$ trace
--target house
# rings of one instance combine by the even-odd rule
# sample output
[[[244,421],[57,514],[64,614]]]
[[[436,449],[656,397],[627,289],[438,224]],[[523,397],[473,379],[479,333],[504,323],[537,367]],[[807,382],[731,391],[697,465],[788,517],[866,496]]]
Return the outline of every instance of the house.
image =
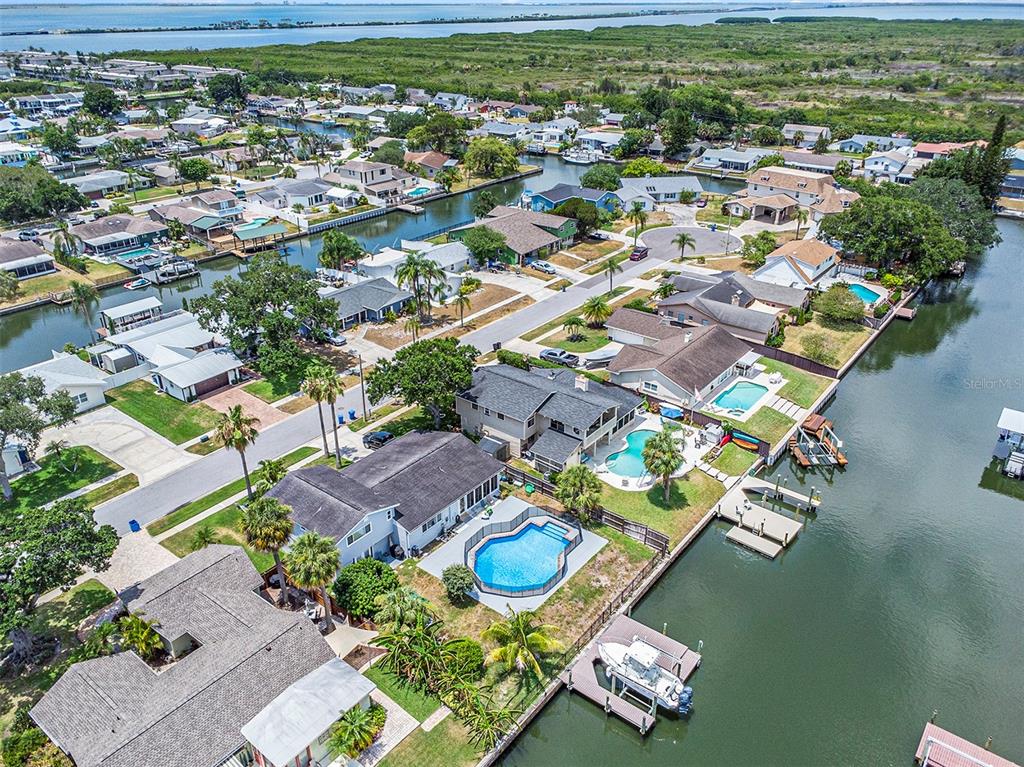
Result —
[[[749,197],[764,197],[780,194],[787,195],[800,205],[809,206],[821,200],[827,188],[836,186],[836,181],[832,175],[809,171],[769,166],[756,171],[749,177],[746,192]]]
[[[779,153],[774,150],[750,148],[740,150],[727,147],[723,148],[709,148],[704,151],[692,167],[699,169],[724,170],[738,172],[746,172],[754,168],[761,159]]]
[[[538,126],[536,124],[487,121],[473,131],[474,135],[487,136],[498,138],[508,141],[529,141]]]
[[[913,143],[909,138],[863,134],[855,134],[849,138],[838,142],[834,147],[843,152],[862,153],[869,151],[869,145],[876,151],[886,152],[898,149],[911,147]]]
[[[90,256],[105,256],[151,245],[156,241],[167,236],[168,230],[166,224],[152,219],[125,214],[115,214],[71,227],[70,232],[81,241],[84,253]]]
[[[571,199],[580,199],[608,212],[613,212],[618,208],[623,207],[621,201],[615,192],[597,189],[593,189],[567,184],[559,184],[545,191],[534,193],[531,198],[531,207],[533,211],[544,212],[556,207]]]
[[[998,433],[998,442],[1004,444],[1009,450],[1024,451],[1024,412],[1010,408],[1004,407],[1001,412],[997,425]]]
[[[41,151],[35,147],[11,141],[0,141],[0,166],[21,167],[32,160],[38,159]]]
[[[429,179],[434,179],[436,175],[442,171],[456,166],[459,162],[445,154],[436,151],[414,152],[406,151],[404,155],[404,163],[415,165],[424,176]]]
[[[624,209],[629,209],[635,201],[639,201],[645,210],[653,210],[657,204],[674,203],[685,199],[695,201],[703,194],[703,188],[697,177],[686,175],[676,175],[672,176],[648,176],[637,178],[620,178],[620,187],[615,193]]]
[[[210,213],[229,222],[239,222],[242,218],[243,210],[239,203],[239,198],[231,191],[224,189],[211,189],[191,196],[191,204],[199,209]]]
[[[839,263],[839,255],[837,249],[817,239],[788,241],[768,255],[764,264],[753,273],[752,277],[757,280],[784,286],[803,289],[812,287],[823,277],[833,273]]]
[[[947,157],[954,152],[960,150],[969,148],[976,145],[984,147],[987,143],[983,141],[975,141],[973,142],[940,142],[936,143],[928,142],[921,142],[914,145],[912,149],[912,154],[913,158],[934,159],[942,157]]]
[[[852,170],[853,164],[849,158],[842,155],[832,154],[820,154],[808,151],[792,150],[782,150],[777,153],[784,159],[784,167],[815,172],[833,174],[840,163],[846,163]]]
[[[1004,177],[1000,189],[1000,196],[1005,198],[1016,199],[1024,199],[1024,173],[1015,175],[1011,173]]]
[[[539,258],[553,253],[571,244],[576,235],[576,221],[569,218],[502,206],[497,206],[484,217],[472,224],[449,231],[449,239],[460,240],[471,229],[482,226],[502,234],[505,238],[504,256],[521,264],[528,259]]]
[[[623,133],[612,132],[608,131],[589,131],[582,133],[577,133],[576,138],[576,144],[586,150],[610,154],[615,149],[624,137]]]
[[[443,532],[470,517],[497,495],[503,466],[465,436],[455,432],[410,432],[339,471],[323,466],[300,469],[290,473],[266,494],[291,508],[295,536],[311,530],[335,540],[342,566],[367,557],[387,558],[397,547],[408,553],[423,549]]]
[[[219,135],[227,130],[231,124],[227,119],[215,115],[203,114],[198,114],[193,116],[183,117],[170,123],[170,128],[176,133],[204,138],[209,138]]]
[[[441,108],[447,111],[462,111],[466,109],[470,99],[468,95],[444,92],[438,92],[431,101],[432,104]]]
[[[22,280],[56,271],[53,256],[45,251],[41,246],[32,241],[26,241],[10,238],[0,238],[0,270],[14,274],[18,279]]]
[[[310,179],[283,179],[276,181],[272,187],[252,193],[250,199],[272,208],[283,209],[290,209],[297,205],[304,209],[315,208],[328,202],[328,195],[335,187],[331,184],[321,179],[312,178]]]
[[[352,184],[364,190],[370,185],[393,179],[394,166],[384,163],[356,160],[351,160],[333,169],[342,184],[347,183]]]
[[[216,166],[230,173],[236,173],[247,167],[260,164],[260,154],[248,145],[215,150],[209,153],[208,159]]]
[[[356,264],[354,271],[344,273],[344,278],[355,281],[383,279],[393,285],[399,284],[397,272],[410,253],[415,252],[424,258],[435,263],[444,272],[445,280],[443,293],[446,298],[457,293],[462,283],[462,272],[472,268],[474,260],[468,248],[460,241],[436,244],[424,241],[401,240],[397,248],[386,247],[375,253],[368,254]]]
[[[0,141],[21,141],[27,139],[30,131],[40,128],[42,124],[33,120],[15,116],[0,120]]]
[[[624,389],[595,382],[570,370],[533,369],[529,370],[499,364],[479,367],[474,371],[472,387],[456,396],[456,407],[464,432],[492,437],[507,442],[512,456],[530,457],[538,469],[545,472],[558,472],[569,466],[592,459],[598,446],[607,444],[614,435],[633,421],[643,400]]]
[[[932,159],[920,157],[911,157],[896,175],[895,182],[901,184],[911,184],[921,170],[932,162]]]
[[[209,767],[250,764],[272,767],[328,763],[326,744],[332,724],[354,707],[367,707],[375,685],[338,658],[303,611],[277,610],[260,592],[265,583],[240,547],[215,544],[191,554],[118,595],[127,612],[152,621],[169,661],[157,669],[129,650],[73,664],[32,709],[30,715],[43,732],[80,767],[119,767],[128,765]]]
[[[880,178],[893,181],[899,175],[910,159],[909,154],[902,151],[891,150],[889,151],[876,151],[864,160],[864,176],[871,180]]]
[[[570,117],[562,117],[542,123],[534,129],[532,140],[546,147],[558,147],[565,142],[571,142],[575,137],[581,126],[578,121]]]
[[[505,110],[506,116],[512,119],[516,119],[529,118],[539,112],[543,111],[544,107],[538,105],[526,104],[514,104]]]
[[[162,315],[162,302],[157,296],[150,296],[139,300],[132,301],[112,307],[107,307],[100,310],[100,314],[102,325],[110,333],[118,333],[149,322],[158,318]]]
[[[206,209],[190,205],[180,204],[170,204],[152,207],[148,212],[152,220],[166,223],[172,220],[178,221],[185,227],[186,233],[209,242],[213,238],[230,234],[231,230],[231,221],[213,213]]]
[[[71,185],[88,198],[93,199],[99,199],[110,194],[129,191],[132,187],[132,179],[126,172],[115,170],[103,170],[93,173],[67,179],[64,183]],[[151,184],[150,180],[144,177],[134,176],[135,188]]]
[[[824,126],[818,126],[786,123],[782,129],[784,140],[797,146],[807,148],[813,147],[817,142],[819,138],[824,138],[827,142],[831,137],[831,132],[829,128]]]
[[[337,288],[324,288],[319,291],[322,296],[335,301],[338,305],[338,316],[343,330],[363,322],[383,322],[389,313],[399,314],[412,299],[412,294],[397,287],[385,278],[374,278]]]
[[[813,220],[820,221],[822,217],[843,211],[860,197],[858,193],[841,188],[832,175],[803,170],[773,166],[756,170],[748,179],[747,188],[725,204],[726,209],[736,215],[754,218],[767,218],[777,224],[788,219],[799,205],[810,209]]]
[[[202,395],[239,382],[242,363],[230,349],[219,347],[201,351],[191,356],[183,355],[180,361],[163,364],[154,370],[151,377],[155,385],[162,391],[184,402],[190,402]]]
[[[23,377],[36,377],[42,380],[48,395],[62,390],[70,396],[75,406],[75,412],[79,413],[106,404],[104,393],[110,386],[107,373],[82,360],[77,355],[53,351],[51,359],[17,370]]]
[[[610,337],[625,344],[608,366],[612,383],[680,405],[697,408],[740,374],[751,370],[758,356],[748,344],[717,325],[683,329],[666,323],[664,318],[631,309],[619,308],[606,324]]]
[[[619,127],[625,119],[626,115],[625,113],[616,113],[609,110],[601,110],[601,118],[606,126]]]
[[[1006,152],[1010,165],[1010,173],[1013,174],[1019,171],[1024,171],[1024,147],[1017,146],[1009,148]]]

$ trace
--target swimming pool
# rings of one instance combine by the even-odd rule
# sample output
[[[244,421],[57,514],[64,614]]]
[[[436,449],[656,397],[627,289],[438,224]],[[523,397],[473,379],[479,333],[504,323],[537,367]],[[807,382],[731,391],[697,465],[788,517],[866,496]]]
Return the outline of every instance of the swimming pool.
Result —
[[[725,410],[747,412],[768,390],[766,386],[746,381],[739,381],[728,389],[717,396],[713,402],[716,406]]]
[[[626,440],[627,447],[623,450],[609,455],[604,464],[608,470],[620,476],[632,478],[640,478],[647,473],[642,456],[642,452],[645,444],[656,432],[652,430],[638,430],[627,435]]]
[[[426,187],[417,187],[407,192],[407,195],[411,197],[417,197],[422,196],[428,194],[431,190]]]
[[[852,292],[866,304],[872,304],[876,302],[881,298],[880,294],[863,285],[856,283],[849,284],[850,291]]]
[[[143,257],[147,258],[161,255],[160,251],[149,247],[141,247],[125,252],[116,255],[116,260],[121,261],[129,261],[138,258]]]
[[[519,592],[542,587],[559,572],[559,557],[571,543],[566,537],[567,529],[553,522],[546,522],[542,525],[530,522],[513,535],[496,536],[485,541],[476,554],[473,564],[474,571],[484,585],[507,592]]]
[[[271,220],[269,217],[262,217],[251,220],[253,221],[235,227],[234,231],[244,231],[258,228]]]

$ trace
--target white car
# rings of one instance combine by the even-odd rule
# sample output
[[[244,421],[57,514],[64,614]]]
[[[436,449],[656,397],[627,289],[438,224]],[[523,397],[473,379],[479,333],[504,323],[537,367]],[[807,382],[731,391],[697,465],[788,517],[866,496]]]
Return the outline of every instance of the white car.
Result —
[[[556,271],[553,265],[546,261],[538,260],[530,264],[531,267],[547,274],[552,275],[556,274]]]

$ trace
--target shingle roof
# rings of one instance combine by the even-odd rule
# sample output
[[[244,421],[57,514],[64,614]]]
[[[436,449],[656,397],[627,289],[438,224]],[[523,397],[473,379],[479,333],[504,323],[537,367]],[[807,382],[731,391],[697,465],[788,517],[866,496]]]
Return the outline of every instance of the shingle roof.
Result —
[[[606,328],[617,329],[655,339],[663,339],[675,336],[678,332],[678,328],[675,328],[662,318],[643,311],[623,307],[616,310],[605,323]]]
[[[474,224],[460,228],[460,230],[483,226],[504,235],[507,247],[517,254],[524,255],[559,242],[560,238],[541,227],[557,229],[570,220],[564,217],[502,206],[497,206],[489,212],[487,216]]]
[[[786,242],[769,254],[768,258],[779,256],[792,256],[807,264],[818,266],[835,257],[837,252],[835,248],[819,240],[813,239],[806,239]]]
[[[347,286],[325,294],[325,297],[332,299],[338,304],[338,316],[343,319],[353,317],[363,311],[378,311],[397,302],[408,300],[412,298],[412,294],[405,290],[398,288],[385,278],[378,278]]]
[[[122,214],[114,214],[72,227],[70,231],[84,241],[90,241],[111,234],[153,234],[167,230],[166,225],[151,219]]]
[[[9,238],[0,238],[0,263],[8,263],[46,254],[44,250],[34,242],[30,241],[25,241]]]
[[[592,203],[596,202],[605,196],[612,193],[604,190],[594,189],[562,183],[555,186],[545,191],[536,194],[556,204],[575,198],[579,198]]]
[[[561,465],[580,448],[581,441],[569,435],[558,432],[552,429],[548,429],[534,442],[530,449],[533,453]]]

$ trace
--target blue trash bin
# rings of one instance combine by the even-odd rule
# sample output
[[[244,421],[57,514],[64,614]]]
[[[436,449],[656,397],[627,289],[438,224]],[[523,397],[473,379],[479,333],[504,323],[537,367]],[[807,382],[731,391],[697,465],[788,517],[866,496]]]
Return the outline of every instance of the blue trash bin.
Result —
[[[341,412],[337,414],[337,420],[339,425],[341,425],[345,423],[344,417],[345,419],[345,417],[343,412]]]
[[[355,409],[349,409],[348,414],[349,420],[352,421],[356,420],[357,417]]]
[[[711,223],[710,226],[710,230],[713,232],[717,231],[717,224],[715,223]]]
[[[140,523],[135,519],[131,519],[129,522],[129,528],[131,532],[140,532],[141,528]]]

